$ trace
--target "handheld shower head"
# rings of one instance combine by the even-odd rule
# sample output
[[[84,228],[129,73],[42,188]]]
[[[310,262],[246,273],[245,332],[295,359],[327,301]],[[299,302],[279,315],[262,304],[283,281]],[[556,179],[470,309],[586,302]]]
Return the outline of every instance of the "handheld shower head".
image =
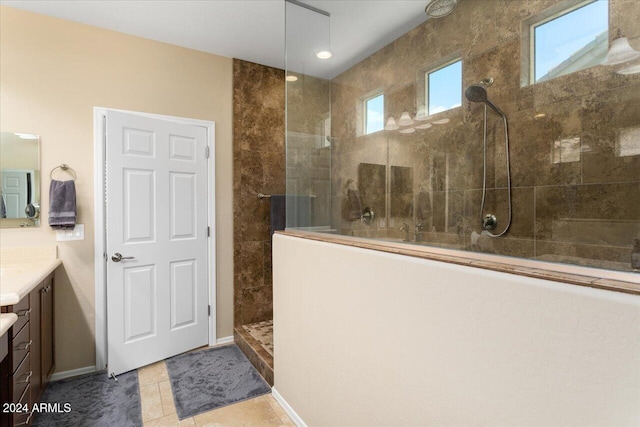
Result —
[[[500,115],[504,117],[505,115],[502,111],[495,106],[488,98],[486,89],[482,86],[478,85],[470,85],[465,91],[465,95],[468,100],[472,102],[483,102]]]
[[[479,85],[470,85],[465,91],[465,95],[469,101],[476,102],[485,102],[487,99],[487,93],[485,88]]]

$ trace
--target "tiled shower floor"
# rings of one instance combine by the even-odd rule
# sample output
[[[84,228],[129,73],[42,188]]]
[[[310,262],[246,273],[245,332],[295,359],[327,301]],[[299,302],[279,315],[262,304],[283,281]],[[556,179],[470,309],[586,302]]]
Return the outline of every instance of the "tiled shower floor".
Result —
[[[274,363],[273,326],[273,321],[269,320],[250,324],[237,326],[234,329],[234,334],[235,342],[252,364],[269,384],[273,387],[274,381],[274,373],[273,369]]]
[[[259,322],[246,325],[242,325],[242,328],[249,333],[249,335],[257,341],[260,345],[265,350],[273,357],[273,323],[272,319],[267,321]]]

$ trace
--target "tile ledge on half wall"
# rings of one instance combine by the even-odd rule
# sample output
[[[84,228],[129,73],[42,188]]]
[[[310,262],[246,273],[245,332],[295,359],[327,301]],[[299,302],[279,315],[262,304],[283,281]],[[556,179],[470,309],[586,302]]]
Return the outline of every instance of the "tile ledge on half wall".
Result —
[[[288,236],[367,249],[449,263],[479,268],[575,285],[625,293],[629,294],[640,295],[640,274],[635,282],[601,277],[590,274],[594,269],[586,269],[586,274],[578,274],[571,272],[556,271],[545,268],[551,264],[541,261],[523,260],[540,264],[540,268],[511,264],[490,260],[474,258],[474,255],[499,258],[499,255],[449,250],[412,245],[408,243],[392,243],[332,234],[328,235],[300,230],[288,230],[284,231],[276,231],[276,233]],[[627,275],[633,276],[634,272]]]

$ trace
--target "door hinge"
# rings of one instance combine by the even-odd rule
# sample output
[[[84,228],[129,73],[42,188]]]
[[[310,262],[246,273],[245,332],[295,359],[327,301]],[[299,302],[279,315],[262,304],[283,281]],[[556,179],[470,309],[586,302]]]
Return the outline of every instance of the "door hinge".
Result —
[[[211,316],[211,307],[212,306],[208,305],[208,316]]]
[[[207,235],[209,238],[211,234],[210,233],[210,228],[208,225],[207,230]]]
[[[209,158],[210,156],[210,148],[209,146],[205,146],[205,158]]]

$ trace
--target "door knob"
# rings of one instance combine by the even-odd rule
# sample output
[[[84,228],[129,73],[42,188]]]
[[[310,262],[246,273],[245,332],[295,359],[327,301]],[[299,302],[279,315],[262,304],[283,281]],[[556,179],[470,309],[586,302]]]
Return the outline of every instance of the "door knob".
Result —
[[[123,257],[122,254],[118,253],[115,253],[111,258],[113,262],[120,262],[121,260],[134,259],[134,257]]]

